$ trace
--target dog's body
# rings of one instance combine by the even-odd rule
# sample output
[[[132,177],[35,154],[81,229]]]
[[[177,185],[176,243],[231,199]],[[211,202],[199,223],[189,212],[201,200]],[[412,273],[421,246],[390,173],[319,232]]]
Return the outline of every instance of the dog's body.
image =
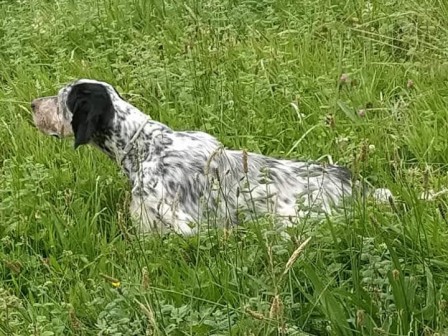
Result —
[[[36,126],[44,133],[60,137],[75,134],[75,147],[89,143],[95,145],[119,164],[131,182],[132,190],[131,212],[138,220],[142,232],[172,228],[176,232],[187,235],[196,232],[195,223],[210,222],[210,218],[236,223],[242,214],[250,218],[254,215],[274,214],[285,224],[306,216],[322,213],[330,214],[334,206],[340,206],[352,192],[350,172],[345,168],[333,165],[325,166],[313,163],[276,159],[257,154],[224,149],[214,137],[202,132],[177,132],[162,124],[152,120],[145,114],[122,99],[112,86],[107,83],[89,80],[79,80],[61,89],[57,96],[40,98],[33,101],[34,118]]]

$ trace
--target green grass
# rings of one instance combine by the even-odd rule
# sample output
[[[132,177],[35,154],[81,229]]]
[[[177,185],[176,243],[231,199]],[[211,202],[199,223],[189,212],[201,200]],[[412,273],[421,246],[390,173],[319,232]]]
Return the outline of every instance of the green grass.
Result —
[[[425,190],[441,191],[446,186],[448,169],[447,114],[448,88],[448,4],[437,0],[353,1],[231,0],[179,1],[145,0],[61,1],[0,1],[0,334],[13,335],[444,335],[448,334],[448,201],[444,195],[431,202],[418,199]],[[111,161],[89,146],[75,151],[71,140],[59,141],[42,135],[32,126],[29,102],[36,97],[53,94],[69,80],[86,77],[104,80],[116,86],[125,98],[154,118],[176,129],[203,130],[215,135],[227,146],[283,157],[313,159],[347,165],[377,186],[390,188],[398,198],[394,206],[380,206],[368,203],[356,205],[352,216],[344,215],[317,222],[305,222],[291,232],[292,240],[283,240],[269,222],[247,223],[241,230],[212,232],[188,239],[173,235],[143,239],[125,233],[130,224],[127,209],[129,194],[128,183]],[[285,274],[285,267],[294,250],[307,238],[312,238]]]

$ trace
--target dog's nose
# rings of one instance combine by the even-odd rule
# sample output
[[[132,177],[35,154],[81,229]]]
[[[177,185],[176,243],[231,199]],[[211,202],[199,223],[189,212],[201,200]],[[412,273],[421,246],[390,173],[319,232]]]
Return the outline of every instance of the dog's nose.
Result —
[[[37,100],[33,100],[31,103],[31,109],[34,111],[37,105]]]

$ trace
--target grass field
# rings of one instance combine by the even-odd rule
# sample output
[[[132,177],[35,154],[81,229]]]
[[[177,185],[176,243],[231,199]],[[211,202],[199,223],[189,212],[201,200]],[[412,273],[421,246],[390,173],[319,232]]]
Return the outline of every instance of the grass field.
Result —
[[[9,335],[448,335],[448,204],[443,192],[447,184],[448,158],[448,3],[438,0],[345,1],[341,0],[208,0],[0,1],[0,334]],[[96,150],[87,146],[74,151],[72,139],[61,141],[41,135],[32,125],[29,103],[35,97],[55,94],[62,85],[76,78],[96,78],[115,85],[124,97],[151,116],[177,130],[204,130],[218,137],[226,146],[282,157],[308,159],[345,164],[380,188],[387,186],[396,196],[395,204],[379,206],[368,201],[354,207],[353,213],[315,222],[304,222],[290,232],[292,240],[283,240],[268,220],[244,225],[242,230],[220,231],[186,239],[173,235],[143,239],[128,233],[129,186],[116,165]],[[421,193],[432,191],[440,195],[430,200],[420,200]],[[305,245],[291,266],[292,253],[306,240]]]

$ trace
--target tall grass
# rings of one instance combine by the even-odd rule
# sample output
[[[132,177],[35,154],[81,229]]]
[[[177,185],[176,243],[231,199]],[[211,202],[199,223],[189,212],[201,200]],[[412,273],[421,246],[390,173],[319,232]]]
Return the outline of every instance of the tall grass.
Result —
[[[446,196],[421,201],[422,192],[443,190],[447,182],[447,101],[448,7],[441,1],[301,1],[284,0],[238,1],[227,0],[185,1],[137,0],[65,1],[0,1],[0,274],[0,333],[7,335],[361,335],[448,335],[448,230]],[[72,141],[59,141],[43,136],[32,126],[29,102],[35,97],[54,94],[63,84],[75,78],[94,78],[111,82],[129,101],[151,116],[175,129],[203,130],[216,136],[227,146],[283,157],[311,159],[345,164],[379,187],[388,186],[398,198],[393,205],[358,204],[352,216],[342,215],[317,222],[304,222],[290,232],[292,239],[284,240],[269,222],[248,223],[237,230],[220,230],[187,239],[173,235],[141,239],[129,232],[128,208],[129,186],[117,167],[97,151],[87,147],[74,151]]]

